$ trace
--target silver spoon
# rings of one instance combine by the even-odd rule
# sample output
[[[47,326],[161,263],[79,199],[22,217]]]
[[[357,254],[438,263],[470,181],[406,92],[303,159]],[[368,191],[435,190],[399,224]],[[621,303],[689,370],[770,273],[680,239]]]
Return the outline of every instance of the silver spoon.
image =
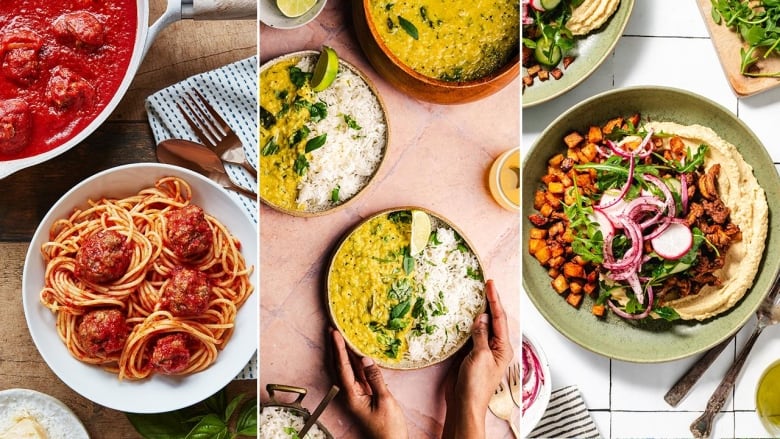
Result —
[[[769,292],[759,307],[757,314],[757,326],[739,353],[736,359],[729,369],[718,387],[713,393],[703,414],[691,424],[690,429],[695,438],[706,438],[710,436],[714,419],[723,407],[750,352],[758,337],[766,327],[780,322],[780,297],[778,293],[780,289],[780,276],[776,276]]]
[[[328,393],[319,404],[298,433],[298,437],[303,439],[312,426],[314,425],[319,417],[326,407],[339,391],[339,386],[333,385]]]
[[[157,146],[157,157],[160,162],[184,167],[199,173],[209,178],[228,190],[234,191],[253,199],[257,199],[257,194],[252,191],[234,183],[229,177],[219,156],[214,152],[205,146],[192,142],[175,139],[168,139],[160,142]]]

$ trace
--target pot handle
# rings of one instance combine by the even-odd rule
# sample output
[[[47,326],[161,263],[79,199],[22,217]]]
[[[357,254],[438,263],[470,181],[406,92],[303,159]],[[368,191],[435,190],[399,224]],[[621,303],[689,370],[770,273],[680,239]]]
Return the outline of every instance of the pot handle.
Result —
[[[280,401],[276,400],[275,395],[276,392],[282,392],[298,394],[297,399],[291,404],[299,408],[303,408],[301,404],[307,393],[307,390],[304,388],[294,386],[277,384],[268,384],[266,387],[268,393],[272,404],[280,404]]]
[[[257,20],[257,0],[182,0],[182,18],[189,18],[197,20]]]
[[[148,28],[142,59],[145,58],[146,54],[160,32],[169,25],[183,18],[182,9],[183,7],[182,0],[168,0],[166,11]]]

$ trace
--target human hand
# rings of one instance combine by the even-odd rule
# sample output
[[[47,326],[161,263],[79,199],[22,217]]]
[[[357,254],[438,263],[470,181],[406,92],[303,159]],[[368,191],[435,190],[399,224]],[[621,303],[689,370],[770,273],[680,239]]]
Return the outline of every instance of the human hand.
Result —
[[[486,284],[486,292],[490,313],[478,315],[472,327],[472,336],[473,348],[462,360],[453,362],[445,386],[445,395],[447,410],[443,434],[443,438],[469,438],[484,437],[484,423],[490,398],[501,381],[514,354],[509,338],[509,330],[506,316],[493,281],[489,279]]]
[[[408,434],[406,422],[402,409],[390,392],[384,380],[380,369],[370,357],[362,357],[359,362],[348,353],[345,342],[341,334],[333,328],[331,332],[335,356],[336,367],[348,408],[358,420],[367,434],[376,439],[401,439],[408,438]]]

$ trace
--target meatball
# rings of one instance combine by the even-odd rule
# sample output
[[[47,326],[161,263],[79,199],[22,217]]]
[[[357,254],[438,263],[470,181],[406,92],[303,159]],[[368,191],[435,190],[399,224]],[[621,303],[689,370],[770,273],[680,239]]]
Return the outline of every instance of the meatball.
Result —
[[[98,309],[87,313],[82,317],[77,330],[79,343],[82,349],[91,355],[100,356],[105,356],[122,350],[128,337],[129,329],[124,315],[119,309]]]
[[[89,105],[93,102],[95,95],[95,90],[91,83],[77,73],[65,67],[58,66],[53,71],[46,91],[46,95],[51,105],[59,109],[72,108],[76,109]]]
[[[104,28],[102,23],[92,13],[85,11],[76,11],[63,14],[54,20],[52,24],[54,34],[61,43],[73,47],[93,50],[103,45],[104,41]]]
[[[5,76],[11,80],[21,85],[29,85],[37,79],[41,70],[40,65],[39,56],[40,50],[43,44],[43,39],[33,31],[25,28],[11,30],[1,38],[0,45],[0,54],[4,54],[0,68]]]
[[[25,147],[29,143],[32,129],[32,122],[29,108],[26,102],[18,99],[12,99],[8,100],[0,100],[0,154],[9,154],[17,152]]]
[[[156,342],[152,351],[150,362],[151,367],[158,372],[165,374],[175,374],[181,372],[187,368],[191,356],[189,346],[191,340],[190,336],[184,333],[175,333],[160,337]]]
[[[210,290],[207,276],[203,272],[180,266],[174,268],[170,281],[166,285],[161,297],[161,308],[169,311],[176,316],[190,316],[204,313],[208,309]]]
[[[126,237],[113,230],[101,230],[87,237],[82,244],[76,255],[75,275],[80,279],[94,283],[107,283],[121,278],[126,272],[131,262],[132,248]]]
[[[204,213],[202,209],[195,205],[189,205],[182,208],[171,211],[166,214],[167,224],[167,233],[170,247],[175,255],[184,259],[193,259],[204,255],[210,248],[212,244],[212,232]]]

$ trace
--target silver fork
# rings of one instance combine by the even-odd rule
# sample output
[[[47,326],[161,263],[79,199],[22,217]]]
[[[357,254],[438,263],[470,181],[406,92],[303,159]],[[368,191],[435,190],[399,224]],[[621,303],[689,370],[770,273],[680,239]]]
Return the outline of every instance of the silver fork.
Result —
[[[240,165],[257,178],[257,170],[251,166],[247,160],[241,140],[219,114],[197,90],[184,91],[181,102],[184,106],[177,102],[177,106],[188,124],[203,144],[214,150],[223,162],[231,163]],[[184,107],[193,115],[192,119]]]

